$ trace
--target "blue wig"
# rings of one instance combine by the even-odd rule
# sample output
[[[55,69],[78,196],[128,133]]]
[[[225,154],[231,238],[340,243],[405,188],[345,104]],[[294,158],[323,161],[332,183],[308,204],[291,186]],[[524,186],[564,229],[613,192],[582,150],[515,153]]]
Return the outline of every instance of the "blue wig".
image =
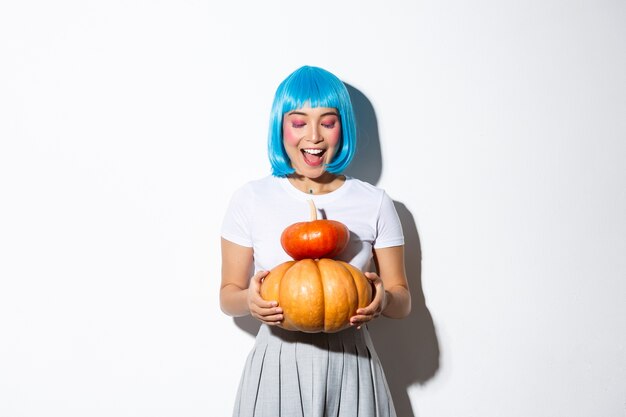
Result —
[[[356,127],[353,109],[347,89],[343,83],[333,74],[321,68],[308,66],[303,66],[292,73],[280,84],[275,94],[270,120],[268,143],[268,154],[274,176],[283,177],[295,172],[291,166],[290,161],[283,144],[283,136],[282,127],[284,114],[293,110],[305,107],[325,107],[338,109],[342,132],[341,139],[338,149],[333,159],[326,167],[326,171],[336,174],[342,172],[350,163],[356,151]]]

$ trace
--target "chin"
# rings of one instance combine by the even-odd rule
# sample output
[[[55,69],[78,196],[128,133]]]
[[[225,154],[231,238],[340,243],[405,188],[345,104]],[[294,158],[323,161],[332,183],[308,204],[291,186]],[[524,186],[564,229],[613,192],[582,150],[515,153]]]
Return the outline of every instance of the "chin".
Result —
[[[316,179],[321,177],[322,176],[326,173],[327,173],[326,169],[322,167],[313,168],[309,167],[304,168],[306,169],[296,169],[296,174],[312,179]]]

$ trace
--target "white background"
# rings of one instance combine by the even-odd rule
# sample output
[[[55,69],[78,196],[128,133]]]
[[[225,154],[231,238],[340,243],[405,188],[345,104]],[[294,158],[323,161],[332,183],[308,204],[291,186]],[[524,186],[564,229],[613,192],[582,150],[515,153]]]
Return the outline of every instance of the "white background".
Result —
[[[626,416],[626,3],[619,1],[423,1],[411,2],[335,1],[303,2],[281,1],[67,1],[2,1],[0,14],[0,416],[230,416],[243,361],[252,344],[251,324],[222,315],[218,303],[220,273],[219,228],[228,199],[236,187],[270,172],[264,149],[269,109],[275,88],[287,74],[304,64],[326,67],[351,86],[361,124],[362,147],[352,172],[383,187],[396,200],[404,225],[415,310],[404,322],[382,319],[371,326],[401,417]]]

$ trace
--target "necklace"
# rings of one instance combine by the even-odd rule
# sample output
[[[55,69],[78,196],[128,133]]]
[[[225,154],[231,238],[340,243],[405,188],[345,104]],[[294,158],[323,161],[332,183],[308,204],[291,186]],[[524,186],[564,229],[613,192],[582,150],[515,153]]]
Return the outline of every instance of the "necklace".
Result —
[[[301,179],[296,177],[292,177],[288,178],[289,182],[297,189],[301,190],[301,191],[310,195],[317,195],[330,193],[340,187],[345,181],[345,177],[337,176],[335,178],[331,178],[326,181],[306,181],[306,178]],[[314,185],[316,186],[317,190],[314,189]]]

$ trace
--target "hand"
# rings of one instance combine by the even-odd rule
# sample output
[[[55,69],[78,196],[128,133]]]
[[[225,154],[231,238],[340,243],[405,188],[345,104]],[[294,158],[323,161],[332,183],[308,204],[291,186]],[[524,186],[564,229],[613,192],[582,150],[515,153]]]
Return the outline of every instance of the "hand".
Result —
[[[281,307],[279,307],[277,301],[267,301],[262,298],[260,294],[260,289],[263,278],[268,275],[269,271],[258,271],[250,280],[247,297],[248,307],[251,315],[263,323],[270,325],[277,325],[281,323],[283,319],[283,311]]]
[[[384,288],[382,279],[375,273],[369,272],[365,272],[365,275],[374,287],[374,297],[371,303],[364,308],[357,308],[356,315],[350,318],[350,324],[360,329],[362,325],[380,316],[386,305],[386,293]]]

